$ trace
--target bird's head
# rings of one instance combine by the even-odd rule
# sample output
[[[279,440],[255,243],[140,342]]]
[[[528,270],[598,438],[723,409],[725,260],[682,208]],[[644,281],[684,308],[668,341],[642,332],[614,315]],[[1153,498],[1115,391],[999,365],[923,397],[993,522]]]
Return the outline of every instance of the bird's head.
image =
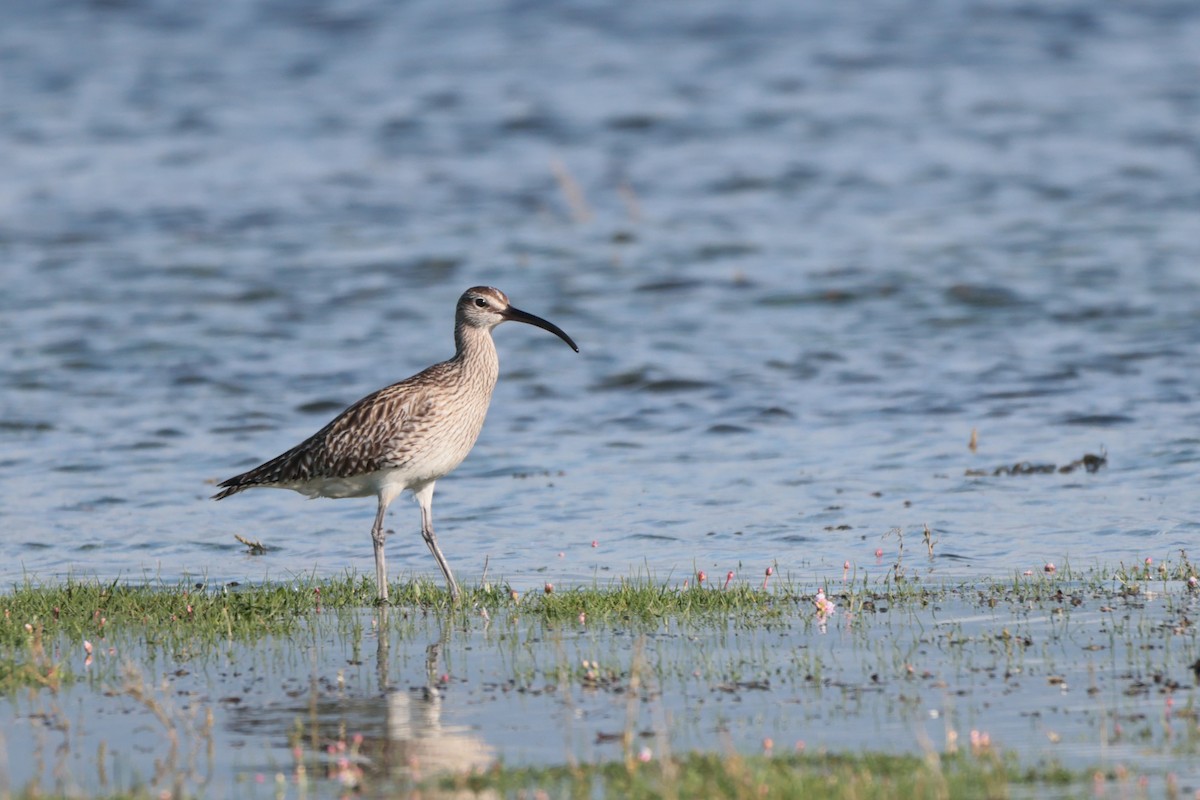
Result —
[[[537,326],[555,334],[577,352],[579,348],[569,336],[557,326],[542,318],[513,307],[504,293],[493,287],[479,286],[468,289],[459,299],[456,314],[459,325],[490,330],[504,321],[516,321]]]

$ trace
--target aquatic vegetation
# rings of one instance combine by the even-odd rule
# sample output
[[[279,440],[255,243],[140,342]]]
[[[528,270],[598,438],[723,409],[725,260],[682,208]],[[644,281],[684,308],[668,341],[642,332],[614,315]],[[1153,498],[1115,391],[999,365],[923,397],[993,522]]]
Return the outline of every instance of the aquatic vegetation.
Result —
[[[918,798],[1009,797],[1017,785],[1024,791],[1036,786],[1069,783],[1073,776],[1051,765],[1026,770],[992,752],[940,756],[935,753],[916,755],[803,753],[773,754],[769,741],[761,754],[746,756],[735,753],[690,753],[658,759],[647,749],[632,765],[620,762],[565,767],[500,769],[467,777],[442,778],[437,784],[441,789],[477,793],[492,792],[507,796],[662,798],[667,797],[757,798],[766,797],[877,798]]]
[[[9,700],[3,713],[14,788],[29,793],[201,796],[211,794],[336,796],[345,790],[376,796],[416,790],[560,796],[751,796],[801,793],[835,797],[958,797],[1090,792],[1096,785],[1199,785],[1200,727],[1191,675],[1200,659],[1191,564],[1184,561],[1080,572],[1069,565],[1000,580],[945,585],[893,573],[871,582],[846,567],[838,577],[808,580],[745,569],[724,570],[721,581],[632,576],[607,583],[519,592],[503,581],[467,587],[456,605],[445,587],[428,581],[396,582],[386,607],[376,604],[374,583],[360,576],[249,586],[130,584],[72,581],[59,585],[23,584],[0,596],[0,690]],[[86,700],[87,725],[71,725],[66,711]]]

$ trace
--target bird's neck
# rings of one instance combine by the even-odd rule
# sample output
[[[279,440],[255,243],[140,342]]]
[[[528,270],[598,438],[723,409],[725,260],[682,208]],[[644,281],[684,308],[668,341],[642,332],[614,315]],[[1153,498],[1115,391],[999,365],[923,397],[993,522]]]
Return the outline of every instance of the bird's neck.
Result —
[[[499,370],[498,356],[490,330],[463,325],[457,325],[455,331],[456,352],[453,360],[462,370],[465,377],[471,381],[480,381],[490,391],[497,381]]]

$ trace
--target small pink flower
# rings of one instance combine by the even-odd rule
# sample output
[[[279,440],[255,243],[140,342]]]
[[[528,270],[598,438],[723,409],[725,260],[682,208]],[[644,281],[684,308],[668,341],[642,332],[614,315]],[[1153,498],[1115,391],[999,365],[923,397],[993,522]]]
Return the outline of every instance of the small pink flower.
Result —
[[[649,747],[643,747],[640,751],[638,755],[638,760],[643,763],[648,763],[652,758],[652,752]]]
[[[705,582],[707,577],[705,571],[699,571],[697,575],[697,584],[702,584]]]
[[[1048,574],[1054,574],[1057,570],[1056,566],[1051,562],[1047,562],[1043,568],[1044,572]]]
[[[544,593],[548,595],[554,592],[554,587],[552,583],[548,582],[544,586]]]
[[[733,579],[735,574],[731,569],[727,574],[725,583],[722,589],[727,589],[729,585]]]
[[[83,645],[86,654],[89,656],[93,653],[93,646],[91,642],[87,640],[84,640]]]
[[[1153,558],[1151,557],[1146,557],[1145,560],[1145,564],[1150,567],[1153,563]]]
[[[818,619],[822,621],[834,612],[836,605],[826,597],[824,589],[818,589],[814,603],[816,607],[816,612]]]
[[[586,613],[581,611],[578,617],[579,624],[586,624]]]
[[[598,541],[596,540],[592,540],[591,545],[592,548],[597,548],[598,546]]]
[[[875,553],[874,553],[876,558],[882,558],[883,554],[883,549],[881,548],[876,548]]]

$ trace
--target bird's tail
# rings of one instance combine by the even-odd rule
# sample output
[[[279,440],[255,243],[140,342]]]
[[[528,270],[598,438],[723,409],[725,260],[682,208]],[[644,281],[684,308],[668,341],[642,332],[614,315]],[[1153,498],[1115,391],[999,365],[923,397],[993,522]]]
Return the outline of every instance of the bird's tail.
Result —
[[[277,458],[263,464],[248,471],[230,478],[217,485],[223,490],[212,496],[212,500],[219,500],[247,489],[262,486],[268,486],[277,482],[279,478],[279,471],[277,462],[281,459]]]
[[[249,475],[247,474],[239,475],[222,482],[218,486],[223,489],[210,498],[214,500],[219,500],[247,489],[259,484],[249,480],[243,480]]]
[[[308,443],[308,441],[248,471],[225,480],[217,486],[223,490],[212,496],[212,500],[219,500],[249,488],[277,486],[309,477],[308,462],[304,457]]]

